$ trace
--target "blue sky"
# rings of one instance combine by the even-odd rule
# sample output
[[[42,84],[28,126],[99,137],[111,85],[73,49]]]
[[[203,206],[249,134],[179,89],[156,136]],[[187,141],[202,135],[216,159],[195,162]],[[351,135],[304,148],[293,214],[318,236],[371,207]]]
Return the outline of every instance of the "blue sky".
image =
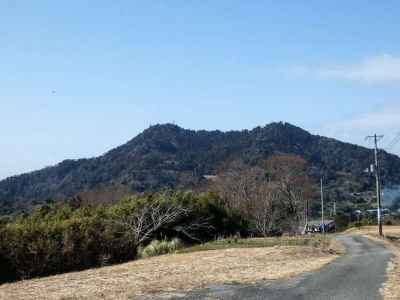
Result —
[[[387,135],[381,146],[388,145],[400,128],[400,20],[400,3],[395,1],[260,1],[37,1],[0,0],[0,125],[2,129],[0,148],[0,178],[52,165],[64,159],[96,156],[132,138],[151,124],[173,122],[185,128],[222,130],[250,128],[281,120],[293,123],[317,134],[326,135],[367,146],[363,139],[366,134],[378,133]],[[399,155],[400,145],[391,150]]]

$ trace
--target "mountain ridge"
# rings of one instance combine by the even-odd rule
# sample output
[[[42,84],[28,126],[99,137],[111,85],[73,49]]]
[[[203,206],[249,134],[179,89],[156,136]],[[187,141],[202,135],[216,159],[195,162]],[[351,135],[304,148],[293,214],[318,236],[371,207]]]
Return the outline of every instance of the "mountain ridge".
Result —
[[[12,177],[0,181],[0,213],[12,213],[43,202],[47,199],[64,200],[75,196],[80,193],[101,189],[122,189],[128,192],[139,192],[154,191],[167,188],[188,189],[194,188],[201,182],[203,175],[216,173],[222,164],[234,160],[240,159],[250,164],[256,164],[274,154],[279,153],[295,154],[303,157],[310,164],[310,173],[314,178],[324,174],[328,182],[337,181],[338,174],[346,174],[355,178],[360,177],[353,188],[365,189],[371,187],[373,181],[362,173],[372,162],[372,150],[334,139],[312,134],[301,128],[286,122],[274,122],[263,127],[259,126],[251,130],[229,131],[212,130],[214,131],[184,129],[174,124],[158,124],[150,127],[127,142],[97,157],[73,160],[65,160],[54,166]],[[388,184],[400,184],[400,175],[396,171],[400,166],[400,157],[381,151],[382,171],[382,180]]]

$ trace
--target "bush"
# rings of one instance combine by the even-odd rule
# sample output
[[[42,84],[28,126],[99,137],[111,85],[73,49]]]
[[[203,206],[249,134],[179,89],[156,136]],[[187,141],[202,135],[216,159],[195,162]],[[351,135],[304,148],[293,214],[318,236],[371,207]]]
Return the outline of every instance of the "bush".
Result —
[[[37,209],[29,215],[20,216],[10,220],[1,220],[0,225],[0,283],[3,282],[51,275],[129,261],[135,258],[139,253],[144,257],[174,252],[182,246],[181,240],[191,244],[210,240],[219,235],[225,236],[238,229],[236,221],[231,218],[219,204],[218,196],[212,194],[196,195],[191,193],[169,192],[140,196],[129,197],[108,206],[88,207],[82,207],[66,204],[49,204]],[[174,207],[180,207],[184,213],[161,224],[152,219],[154,212],[151,208],[163,210],[168,209],[174,213]],[[135,221],[139,224],[141,219],[146,218],[146,226],[151,229],[139,239],[135,237]],[[148,208],[143,216],[143,207]],[[146,248],[139,248],[146,244]]]
[[[176,238],[170,241],[165,240],[165,239],[161,241],[157,240],[153,240],[150,244],[143,248],[139,248],[139,257],[144,258],[150,257],[157,256],[170,253],[174,253],[181,248],[182,248],[182,242],[178,239]]]

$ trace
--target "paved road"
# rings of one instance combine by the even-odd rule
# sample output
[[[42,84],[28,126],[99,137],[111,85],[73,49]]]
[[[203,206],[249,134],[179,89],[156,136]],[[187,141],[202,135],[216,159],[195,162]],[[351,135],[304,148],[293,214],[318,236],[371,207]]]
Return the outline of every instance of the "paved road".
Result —
[[[216,286],[211,286],[205,289],[192,292],[184,297],[178,299],[222,299],[220,300],[231,299],[235,300],[244,299],[267,299],[275,300],[298,299],[311,300],[318,299],[357,300],[381,299],[379,291],[385,279],[385,273],[388,262],[391,256],[390,252],[380,244],[360,236],[339,236],[338,239],[346,245],[347,252],[344,256],[316,272],[306,274],[302,276],[289,280],[274,282],[268,282],[255,286],[230,285]]]

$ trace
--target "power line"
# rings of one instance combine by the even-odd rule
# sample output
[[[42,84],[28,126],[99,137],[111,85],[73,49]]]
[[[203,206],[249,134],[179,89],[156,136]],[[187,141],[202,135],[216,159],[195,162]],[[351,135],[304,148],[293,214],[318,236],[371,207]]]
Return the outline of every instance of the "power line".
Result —
[[[384,149],[387,151],[389,151],[393,149],[400,141],[400,132],[398,133],[397,133],[395,137]]]

